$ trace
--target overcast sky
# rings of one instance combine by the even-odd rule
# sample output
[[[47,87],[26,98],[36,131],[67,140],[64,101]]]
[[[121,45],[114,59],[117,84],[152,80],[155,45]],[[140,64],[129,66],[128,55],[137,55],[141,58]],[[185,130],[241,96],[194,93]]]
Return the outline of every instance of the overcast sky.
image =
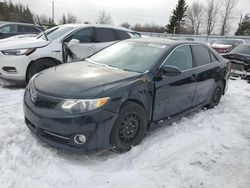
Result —
[[[77,16],[79,21],[89,21],[93,23],[97,20],[98,14],[100,11],[104,10],[111,15],[115,25],[118,25],[124,22],[129,22],[130,24],[141,23],[153,23],[162,25],[166,25],[168,22],[173,9],[177,5],[178,0],[117,0],[54,0],[55,4],[55,19],[57,22],[61,18],[63,13],[71,13]],[[13,3],[20,2],[28,5],[32,11],[36,14],[46,14],[51,17],[51,8],[52,0],[12,0]],[[235,21],[236,28],[241,12],[244,16],[245,13],[250,12],[250,0],[236,0],[238,1],[237,5],[235,9],[235,14],[237,17]],[[186,0],[187,4],[191,5],[190,4],[195,1],[198,1],[205,4],[208,1],[204,0]]]

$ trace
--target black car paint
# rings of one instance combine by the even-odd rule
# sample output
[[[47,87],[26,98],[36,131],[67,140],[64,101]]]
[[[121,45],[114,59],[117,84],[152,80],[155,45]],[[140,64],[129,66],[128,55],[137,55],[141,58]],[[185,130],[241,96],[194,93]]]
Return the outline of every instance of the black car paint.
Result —
[[[160,76],[161,66],[172,50],[181,45],[206,45],[190,42],[177,42],[169,47],[163,56],[150,71],[143,73],[138,73],[126,71],[87,62],[80,62],[54,67],[38,74],[34,81],[34,88],[41,97],[39,100],[52,101],[57,101],[58,105],[63,98],[79,98],[88,99],[106,97],[110,97],[110,100],[103,108],[79,115],[71,115],[56,108],[52,110],[37,106],[31,102],[30,97],[29,90],[26,88],[24,99],[24,110],[27,121],[27,125],[32,129],[31,124],[37,128],[34,131],[38,137],[53,146],[77,152],[85,152],[102,149],[106,149],[111,147],[109,138],[112,127],[123,105],[127,101],[132,101],[141,105],[145,110],[147,114],[149,125],[164,120],[172,119],[191,110],[204,105],[208,103],[211,94],[217,82],[222,79],[226,89],[230,70],[229,66],[223,58],[215,53],[211,50],[220,62],[211,63],[207,65],[188,70],[177,76]],[[58,141],[48,139],[44,134],[44,129],[70,138],[71,140],[68,144],[63,144]],[[88,140],[86,144],[80,147],[72,144],[72,136],[80,132],[88,135]],[[86,78],[85,72],[93,72],[97,76]],[[82,74],[79,70],[83,70]]]

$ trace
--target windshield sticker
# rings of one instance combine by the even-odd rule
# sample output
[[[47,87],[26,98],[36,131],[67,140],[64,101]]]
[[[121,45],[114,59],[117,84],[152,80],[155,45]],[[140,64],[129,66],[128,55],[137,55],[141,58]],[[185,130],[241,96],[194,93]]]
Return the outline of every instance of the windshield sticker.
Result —
[[[147,45],[150,47],[160,48],[163,49],[167,47],[165,45],[157,44],[156,44],[151,43]]]

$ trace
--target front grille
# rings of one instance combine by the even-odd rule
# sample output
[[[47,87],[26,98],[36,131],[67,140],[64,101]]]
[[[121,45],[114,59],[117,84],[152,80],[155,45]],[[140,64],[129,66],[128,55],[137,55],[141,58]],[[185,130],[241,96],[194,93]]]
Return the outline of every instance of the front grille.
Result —
[[[35,106],[42,108],[52,109],[56,107],[57,103],[48,101],[44,101],[40,100],[38,102],[37,100],[34,104],[36,105]]]

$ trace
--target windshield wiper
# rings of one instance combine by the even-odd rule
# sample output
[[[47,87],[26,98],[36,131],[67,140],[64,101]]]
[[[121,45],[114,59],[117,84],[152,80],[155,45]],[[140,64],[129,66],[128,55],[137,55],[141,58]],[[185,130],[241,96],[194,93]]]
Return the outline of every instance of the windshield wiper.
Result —
[[[48,38],[46,34],[43,29],[38,28],[43,34],[45,37],[46,41],[48,41]],[[37,14],[37,18],[40,26],[42,27],[42,25],[40,21],[39,16]]]

